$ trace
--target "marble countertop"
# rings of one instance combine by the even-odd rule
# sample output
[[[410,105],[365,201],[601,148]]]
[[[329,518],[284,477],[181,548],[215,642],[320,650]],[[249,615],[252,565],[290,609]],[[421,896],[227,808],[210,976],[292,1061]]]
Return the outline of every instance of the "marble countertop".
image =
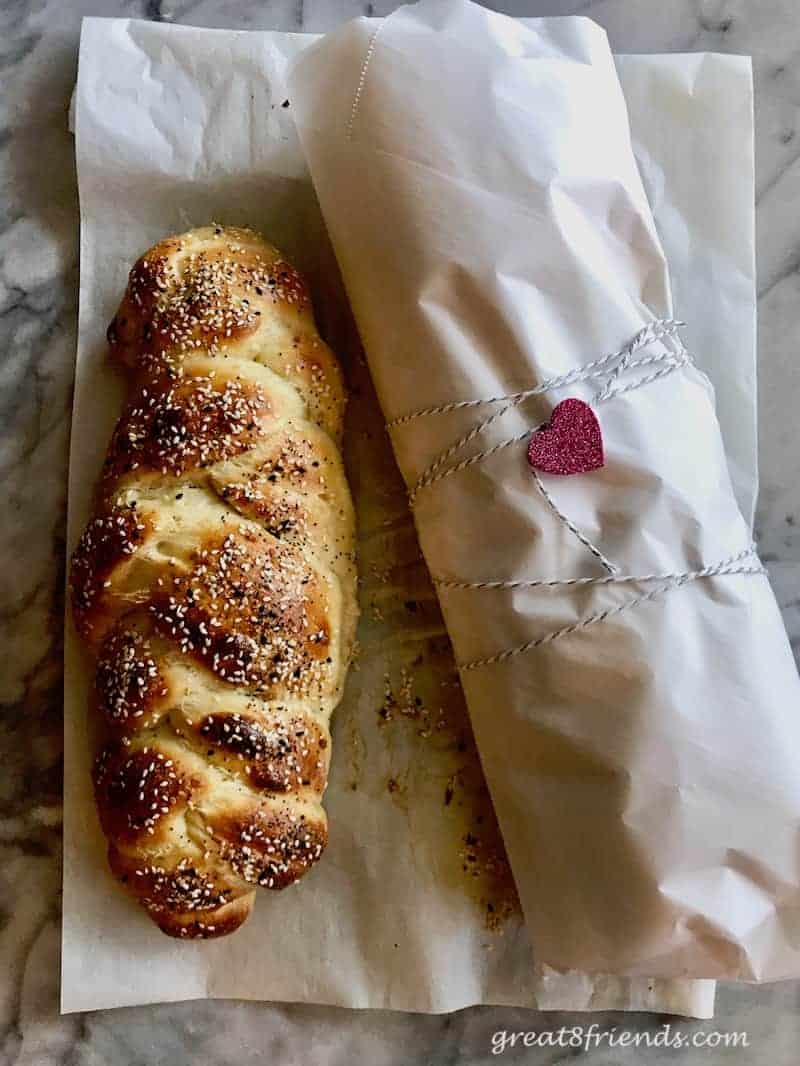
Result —
[[[3,658],[0,733],[0,960],[0,1063],[24,1066],[162,1064],[342,1064],[361,1059],[373,1066],[400,1063],[489,1063],[494,1031],[548,1029],[595,1020],[601,1027],[652,1028],[660,1020],[643,1016],[556,1016],[515,1009],[475,1008],[448,1016],[422,1016],[286,1005],[204,1002],[58,1016],[60,854],[61,636],[66,473],[76,318],[78,209],[72,145],[65,118],[75,76],[81,15],[120,15],[224,27],[325,31],[351,15],[388,13],[394,0],[6,0],[0,6],[0,382],[0,453],[7,506],[0,520]],[[796,0],[502,0],[501,10],[523,15],[588,14],[607,28],[615,52],[718,50],[753,54],[755,76],[759,308],[761,497],[756,530],[795,649],[800,650],[800,449],[795,445],[800,379],[792,364],[800,342],[800,27]],[[585,1057],[598,1064],[656,1061],[794,1062],[800,1042],[800,982],[758,988],[721,986],[714,1023],[679,1023],[682,1032],[746,1030],[750,1047],[733,1050],[594,1050]],[[501,1057],[528,1063],[554,1062],[576,1051],[514,1047]]]

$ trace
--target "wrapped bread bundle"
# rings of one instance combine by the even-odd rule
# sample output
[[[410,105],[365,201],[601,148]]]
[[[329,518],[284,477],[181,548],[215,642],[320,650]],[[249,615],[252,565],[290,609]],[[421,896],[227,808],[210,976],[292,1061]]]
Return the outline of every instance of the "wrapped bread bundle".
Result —
[[[426,560],[439,589],[482,759],[540,962],[555,968],[633,975],[772,979],[800,973],[800,869],[796,844],[800,818],[800,686],[777,606],[733,496],[709,382],[694,366],[674,317],[664,256],[633,157],[625,106],[604,32],[586,19],[545,20],[522,32],[504,17],[460,0],[427,0],[377,23],[363,18],[329,36],[298,59],[290,80],[297,124],[410,495]]]

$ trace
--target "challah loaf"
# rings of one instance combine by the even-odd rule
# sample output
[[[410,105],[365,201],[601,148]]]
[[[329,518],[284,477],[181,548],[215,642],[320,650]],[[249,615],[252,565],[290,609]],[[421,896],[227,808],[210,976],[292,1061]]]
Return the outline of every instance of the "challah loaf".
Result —
[[[71,586],[74,621],[96,664],[94,695],[99,736],[94,775],[96,801],[112,869],[164,932],[181,937],[215,937],[235,930],[252,910],[256,887],[281,888],[299,879],[321,854],[328,834],[322,802],[330,756],[329,718],[341,696],[357,618],[353,511],[339,450],[345,394],[337,361],[317,334],[304,282],[270,245],[252,231],[211,226],[163,240],[134,265],[124,300],[108,331],[110,354],[131,376],[130,397],[112,439],[99,483],[95,512],[72,557]]]

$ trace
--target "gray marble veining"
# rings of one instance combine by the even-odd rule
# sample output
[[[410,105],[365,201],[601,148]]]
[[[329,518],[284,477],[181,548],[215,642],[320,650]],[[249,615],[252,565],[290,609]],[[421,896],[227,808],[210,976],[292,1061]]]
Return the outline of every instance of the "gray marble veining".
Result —
[[[72,143],[65,124],[82,14],[123,15],[212,26],[323,31],[358,13],[385,14],[395,5],[391,0],[162,0],[2,0],[0,11],[0,450],[6,504],[0,520],[2,615],[0,830],[0,1061],[25,1066],[125,1064],[312,1064],[489,1063],[493,1031],[558,1027],[582,1020],[518,1010],[479,1008],[444,1017],[344,1011],[304,1006],[205,1002],[123,1010],[62,1018],[57,1015],[60,868],[61,630],[66,469],[75,335],[78,214]],[[800,449],[796,448],[800,381],[795,365],[800,339],[800,13],[795,0],[506,0],[501,9],[516,15],[588,14],[607,28],[615,51],[718,50],[753,54],[755,71],[760,329],[761,500],[757,532],[795,648],[800,650]],[[800,1040],[800,983],[786,983],[763,988],[721,987],[714,1023],[681,1023],[682,1030],[747,1030],[750,1047],[725,1051],[595,1051],[586,1056],[598,1064],[640,1061],[796,1062]],[[556,1062],[570,1052],[515,1048],[502,1057],[515,1061]],[[659,1020],[616,1016],[596,1018],[602,1026],[654,1027]]]

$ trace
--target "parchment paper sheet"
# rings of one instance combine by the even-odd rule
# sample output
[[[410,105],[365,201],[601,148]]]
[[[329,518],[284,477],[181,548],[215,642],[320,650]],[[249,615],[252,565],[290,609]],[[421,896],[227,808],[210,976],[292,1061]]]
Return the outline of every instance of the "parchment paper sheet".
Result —
[[[574,379],[589,363],[626,345],[645,326],[674,315],[667,264],[634,157],[625,103],[604,31],[588,19],[543,19],[527,27],[465,0],[424,0],[386,17],[378,31],[363,19],[349,24],[305,51],[289,74],[296,123],[386,419],[400,419],[391,436],[408,487],[419,485],[414,517],[459,665],[476,740],[538,959],[560,971],[774,980],[800,974],[800,682],[777,606],[733,493],[710,383],[691,362],[652,364],[676,351],[669,341],[654,337],[614,382],[609,403],[598,381]],[[582,476],[533,478],[526,459],[527,438],[565,395],[600,406],[606,465]],[[562,376],[572,383],[542,396],[523,391]],[[472,401],[518,394],[518,402],[473,408]],[[416,419],[412,413],[439,404],[445,412]]]
[[[206,944],[177,944],[161,935],[109,877],[92,803],[84,726],[86,679],[81,653],[67,624],[65,700],[65,827],[62,1007],[67,1011],[203,997],[232,997],[430,1011],[452,1010],[476,1002],[581,1009],[658,1009],[707,1017],[713,1009],[713,982],[628,980],[539,972],[509,881],[442,623],[418,548],[403,489],[351,323],[286,99],[285,63],[309,42],[301,35],[197,30],[132,21],[88,19],[84,24],[75,117],[82,220],[80,316],[70,480],[69,545],[73,546],[87,515],[91,490],[118,409],[121,383],[103,364],[103,336],[135,256],[165,233],[214,219],[260,227],[310,274],[320,325],[346,363],[351,392],[347,461],[358,507],[362,603],[361,652],[334,724],[334,760],[326,802],[331,822],[331,842],[322,863],[299,885],[276,897],[263,893],[246,928],[230,939]],[[721,395],[732,397],[722,413],[730,455],[735,455],[743,508],[755,500],[754,401],[752,390],[737,385],[754,377],[753,179],[750,69],[742,58],[708,56],[623,58],[620,67],[642,167],[678,282],[694,295],[711,261],[716,281],[697,302],[690,329],[713,340],[702,353],[725,353],[706,365]],[[728,175],[721,194],[718,172]]]

